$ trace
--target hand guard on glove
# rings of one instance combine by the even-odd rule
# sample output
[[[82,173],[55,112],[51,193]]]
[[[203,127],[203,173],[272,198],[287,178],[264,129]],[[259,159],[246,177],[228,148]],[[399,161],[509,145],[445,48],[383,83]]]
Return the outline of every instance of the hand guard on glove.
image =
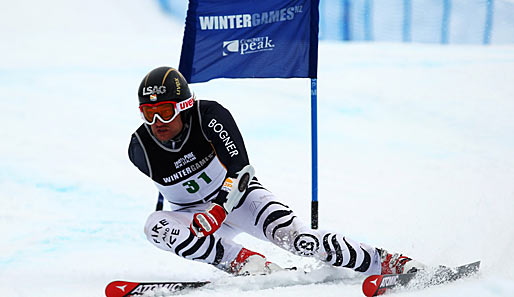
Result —
[[[193,217],[193,221],[190,226],[190,229],[196,237],[203,237],[213,234],[221,225],[226,218],[227,214],[233,211],[240,201],[255,173],[255,171],[252,165],[246,165],[237,173],[236,177],[227,177],[224,182],[217,196],[213,201],[208,209],[203,212],[194,214]]]
[[[191,223],[190,228],[194,235],[198,237],[202,237],[210,235],[214,233],[221,225],[226,218],[227,214],[224,208],[218,204],[212,203],[208,209],[203,212],[194,214],[193,218],[193,222]]]

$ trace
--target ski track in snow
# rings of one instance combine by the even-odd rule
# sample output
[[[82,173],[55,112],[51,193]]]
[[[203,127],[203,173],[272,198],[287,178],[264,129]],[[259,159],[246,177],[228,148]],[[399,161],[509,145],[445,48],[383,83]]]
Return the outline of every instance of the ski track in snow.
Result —
[[[313,260],[299,258],[243,234],[236,239],[281,265],[315,270],[310,274],[294,273],[251,278],[232,278],[204,264],[188,261],[154,248],[144,237],[143,224],[156,203],[157,189],[128,161],[127,148],[131,133],[140,125],[136,91],[142,77],[152,68],[163,65],[178,66],[183,28],[160,13],[156,5],[141,1],[73,3],[53,0],[42,2],[9,2],[0,13],[2,38],[0,70],[0,92],[2,96],[0,163],[0,234],[0,292],[7,297],[83,297],[102,296],[106,284],[115,279],[150,281],[178,281],[215,280],[210,286],[180,295],[193,296],[361,296],[361,276],[348,271],[320,267]],[[431,265],[443,264],[453,266],[482,259],[481,273],[476,277],[421,291],[402,292],[399,296],[514,296],[514,262],[511,251],[514,244],[514,83],[514,45],[476,46],[417,44],[320,42],[318,89],[320,226],[376,246],[403,252]],[[308,222],[310,211],[310,122],[309,81],[305,79],[222,79],[190,86],[200,98],[218,100],[231,110],[243,134],[251,160],[262,183]]]

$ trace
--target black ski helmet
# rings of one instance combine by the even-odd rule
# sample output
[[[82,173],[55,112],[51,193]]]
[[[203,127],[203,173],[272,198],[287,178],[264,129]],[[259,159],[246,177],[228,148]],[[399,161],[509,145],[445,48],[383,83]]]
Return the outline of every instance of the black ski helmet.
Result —
[[[192,97],[192,94],[185,79],[179,71],[171,67],[159,67],[151,71],[145,76],[140,85],[138,91],[139,105],[147,103],[155,103],[165,101],[173,101],[178,102],[186,100]]]

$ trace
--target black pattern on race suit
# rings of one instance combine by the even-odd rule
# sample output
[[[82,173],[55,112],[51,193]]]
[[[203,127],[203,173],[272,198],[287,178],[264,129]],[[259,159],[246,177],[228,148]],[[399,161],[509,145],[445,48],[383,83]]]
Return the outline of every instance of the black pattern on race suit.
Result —
[[[160,249],[167,251],[172,252],[181,257],[214,265],[218,268],[228,271],[230,267],[229,263],[236,257],[242,246],[235,243],[230,239],[222,238],[216,234],[200,238],[196,237],[188,228],[187,220],[183,219],[178,212],[172,211],[156,211],[150,215],[145,226],[145,233],[149,241]]]
[[[314,257],[333,266],[349,268],[359,272],[370,273],[377,273],[378,257],[374,248],[364,244],[358,243],[340,234],[311,229],[301,222],[290,208],[283,203],[271,199],[265,201],[256,213],[254,220],[254,226],[260,230],[266,239],[283,248],[297,255],[310,257]],[[373,267],[373,271],[369,270]]]

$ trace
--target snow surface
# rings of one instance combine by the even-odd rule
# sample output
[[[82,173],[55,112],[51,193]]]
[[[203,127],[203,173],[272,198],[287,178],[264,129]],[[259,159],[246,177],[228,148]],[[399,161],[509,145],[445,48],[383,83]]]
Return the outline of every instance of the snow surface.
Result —
[[[243,235],[238,240],[283,266],[294,265],[314,271],[309,277],[294,273],[252,278],[230,278],[208,265],[188,261],[153,247],[144,237],[143,224],[156,203],[156,188],[128,161],[127,150],[130,135],[139,124],[136,90],[142,77],[152,68],[163,65],[178,66],[183,27],[165,17],[153,1],[47,1],[4,1],[0,10],[0,91],[2,103],[0,161],[0,295],[9,297],[64,296],[85,297],[103,296],[105,285],[112,280],[217,280],[217,284],[184,295],[189,296],[361,296],[361,276],[341,269],[320,267],[314,261],[293,256],[268,244]],[[514,217],[514,46],[451,46],[381,43],[321,43],[319,59],[319,128],[320,226],[370,244],[405,253],[428,264],[456,265],[481,259],[483,264],[479,277],[422,291],[402,293],[398,296],[514,296]],[[260,180],[305,220],[310,220],[310,121],[309,80],[247,79],[234,80],[222,79],[191,86],[200,98],[216,99],[232,111],[245,138],[246,145]]]

